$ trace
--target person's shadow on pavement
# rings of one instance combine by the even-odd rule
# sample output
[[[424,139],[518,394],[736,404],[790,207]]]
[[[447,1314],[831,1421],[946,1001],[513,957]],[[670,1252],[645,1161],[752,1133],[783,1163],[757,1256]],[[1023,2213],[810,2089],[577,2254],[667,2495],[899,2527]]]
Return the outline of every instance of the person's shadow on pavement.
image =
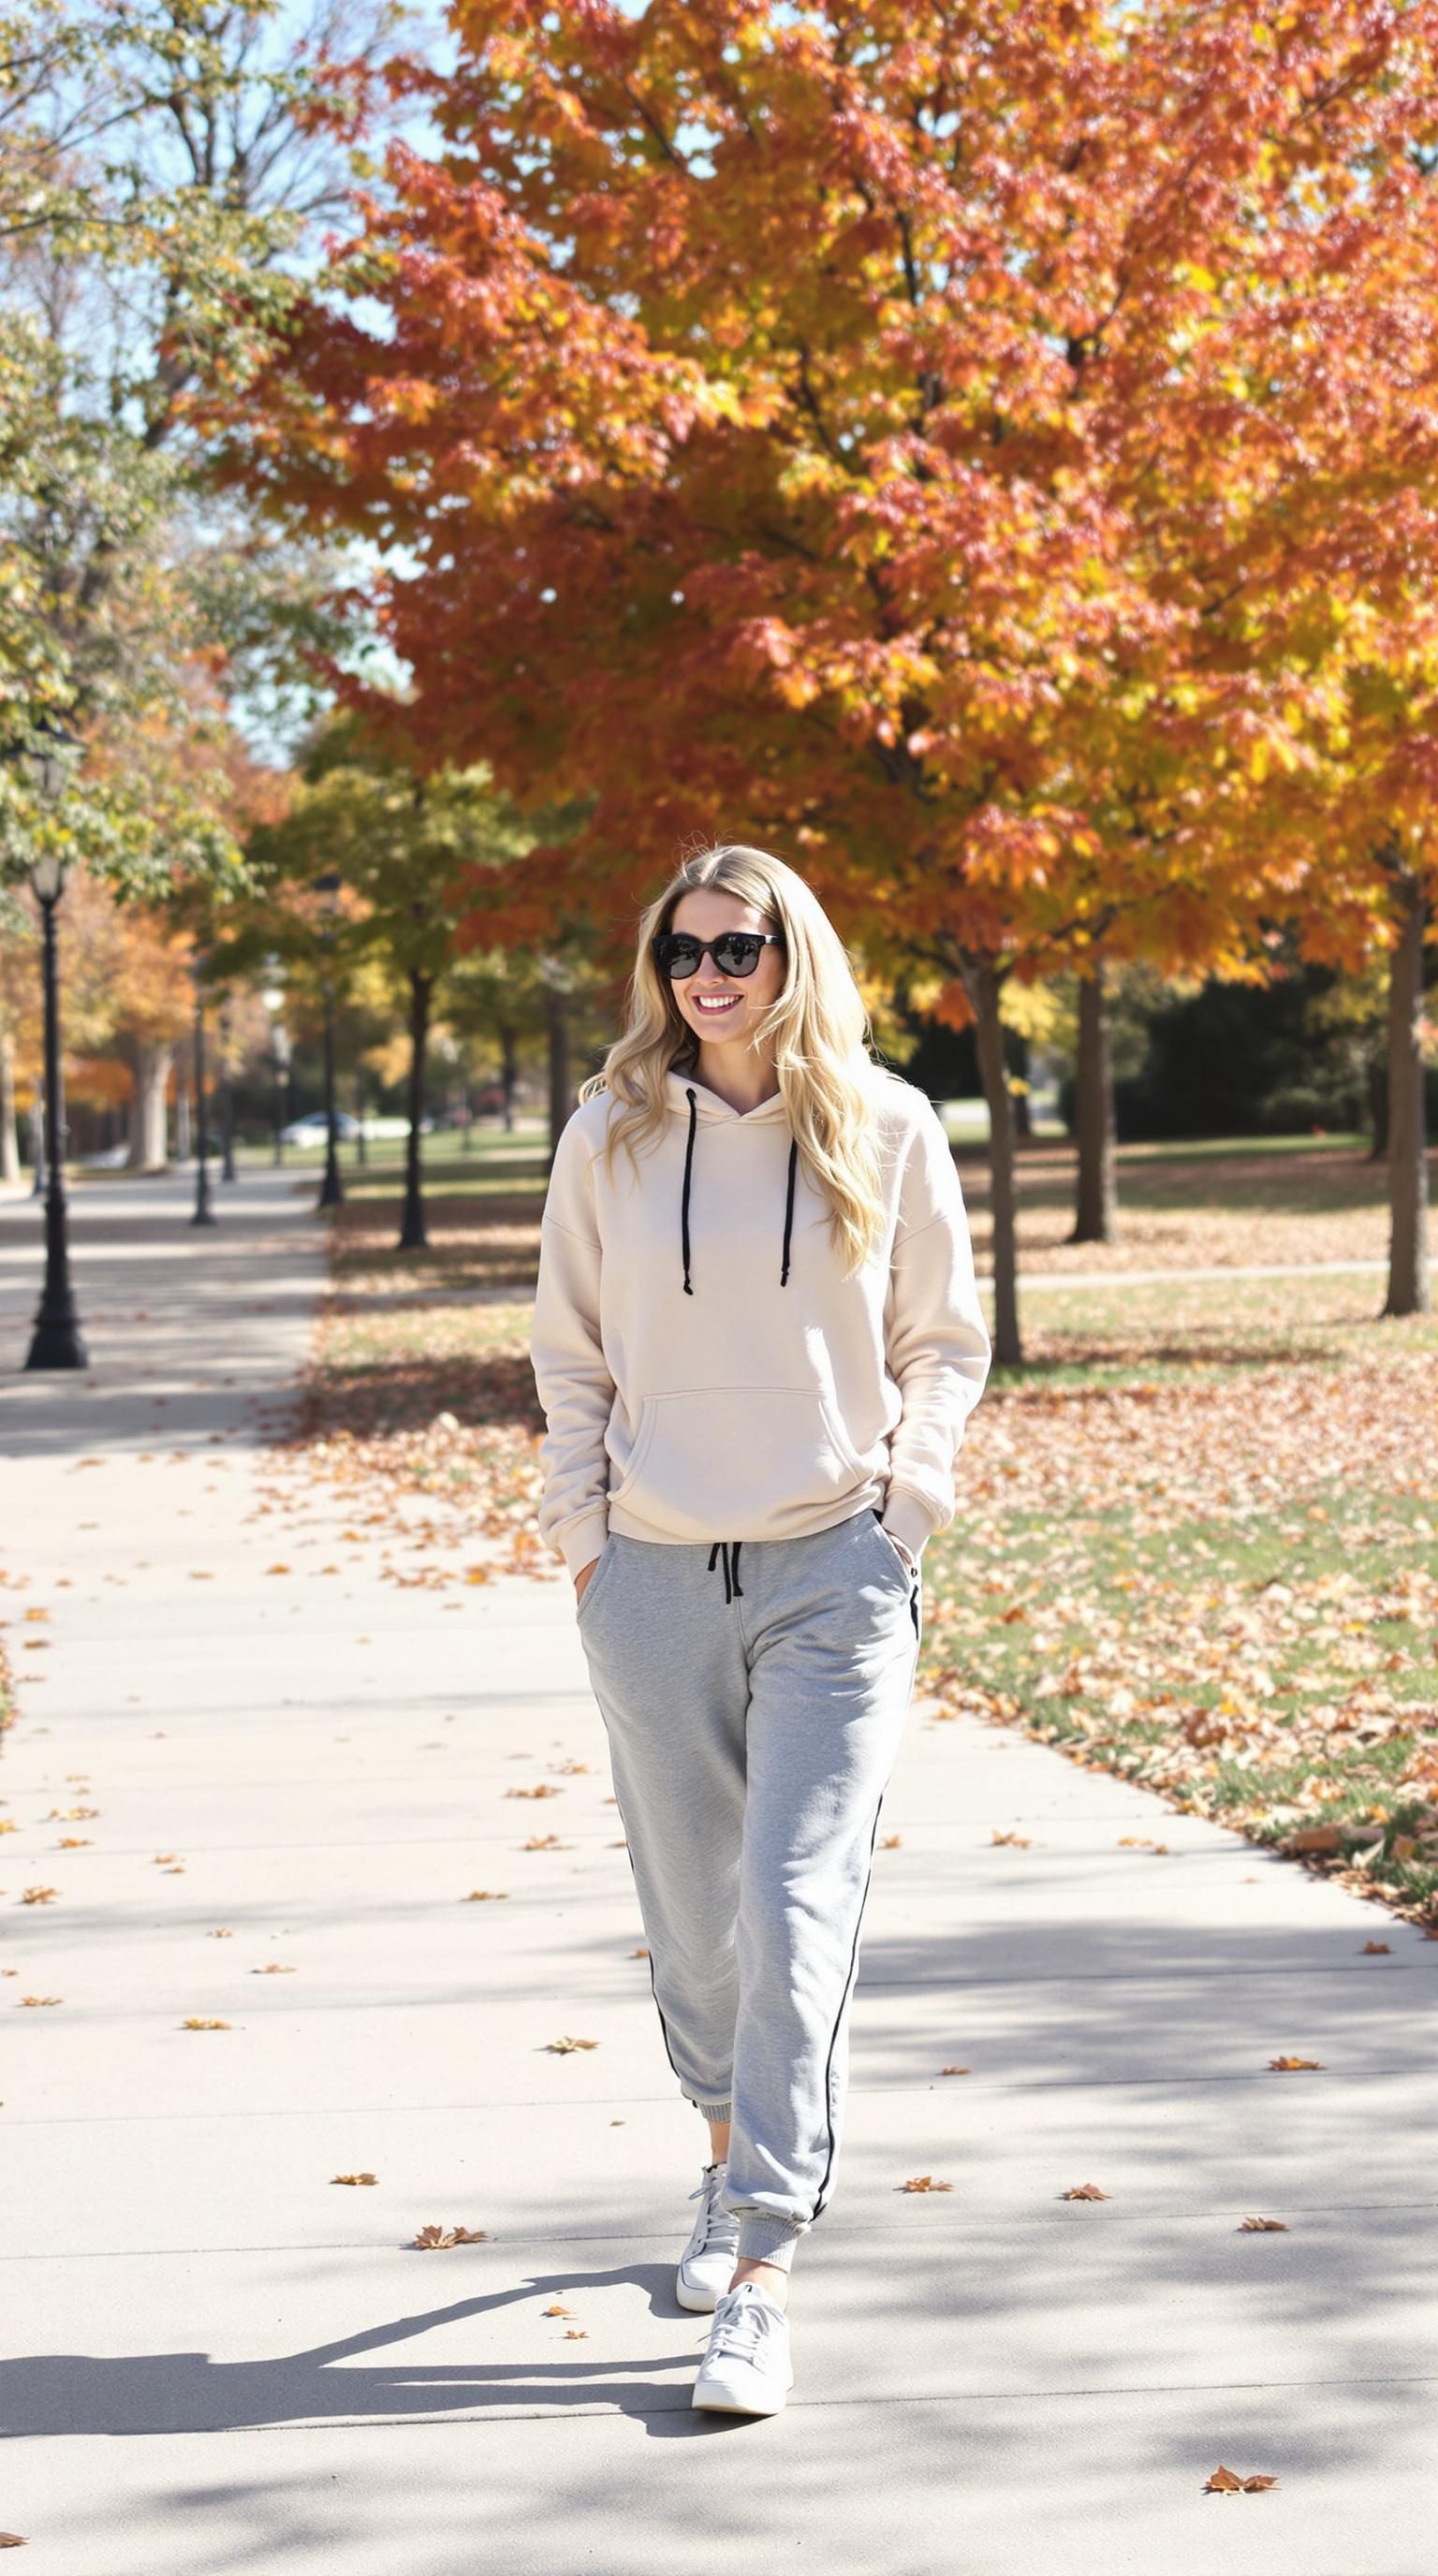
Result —
[[[735,2418],[711,2417],[689,2407],[689,2384],[703,2351],[699,2343],[668,2356],[632,2361],[582,2357],[570,2346],[540,2364],[392,2364],[371,2370],[331,2367],[456,2322],[546,2293],[572,2301],[587,2288],[622,2286],[646,2288],[656,2309],[672,2286],[672,2265],[538,2275],[487,2295],[482,2293],[291,2354],[242,2362],[214,2362],[202,2350],[101,2358],[82,2354],[25,2355],[0,2361],[0,2437],[165,2434],[253,2428],[300,2421],[406,2416],[503,2404],[592,2405],[597,2396],[620,2412],[672,2418],[697,2431]],[[665,2386],[661,2375],[676,2370],[687,2374],[681,2392]],[[708,2328],[707,2317],[680,2317],[676,2325]]]

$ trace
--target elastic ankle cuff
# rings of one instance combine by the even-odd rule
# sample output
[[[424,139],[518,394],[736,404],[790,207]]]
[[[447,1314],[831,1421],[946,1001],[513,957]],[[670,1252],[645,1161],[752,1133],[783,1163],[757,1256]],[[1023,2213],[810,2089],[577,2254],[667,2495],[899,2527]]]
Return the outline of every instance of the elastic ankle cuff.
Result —
[[[742,2212],[740,2218],[736,2260],[761,2260],[787,2273],[792,2268],[799,2238],[802,2231],[780,2217],[766,2212]]]
[[[707,2104],[701,2103],[696,2106],[707,2121],[715,2125],[728,2125],[732,2119],[732,2100],[717,2104]]]

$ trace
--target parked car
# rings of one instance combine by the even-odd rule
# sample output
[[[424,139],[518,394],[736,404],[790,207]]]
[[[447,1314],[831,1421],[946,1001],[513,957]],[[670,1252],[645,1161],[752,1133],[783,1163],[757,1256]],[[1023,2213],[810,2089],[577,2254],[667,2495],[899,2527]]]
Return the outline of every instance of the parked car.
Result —
[[[283,1140],[288,1146],[324,1145],[327,1135],[327,1121],[324,1111],[314,1111],[292,1121],[282,1130]],[[352,1141],[358,1133],[358,1124],[354,1117],[345,1111],[336,1111],[336,1132],[341,1140]]]

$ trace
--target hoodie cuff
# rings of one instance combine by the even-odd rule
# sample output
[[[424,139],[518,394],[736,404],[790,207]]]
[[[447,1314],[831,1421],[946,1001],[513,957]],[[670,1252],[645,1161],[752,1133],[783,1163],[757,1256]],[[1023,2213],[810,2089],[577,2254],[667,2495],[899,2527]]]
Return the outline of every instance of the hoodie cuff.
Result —
[[[607,1506],[570,1525],[556,1542],[572,1580],[600,1554],[608,1535]]]
[[[916,1559],[920,1558],[924,1545],[934,1531],[930,1506],[911,1489],[890,1485],[882,1514],[882,1524],[891,1534],[904,1541]]]

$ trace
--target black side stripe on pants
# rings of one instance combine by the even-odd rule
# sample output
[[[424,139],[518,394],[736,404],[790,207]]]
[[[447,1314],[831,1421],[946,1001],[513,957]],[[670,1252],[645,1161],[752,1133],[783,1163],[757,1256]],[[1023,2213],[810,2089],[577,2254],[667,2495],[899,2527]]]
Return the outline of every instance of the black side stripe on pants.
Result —
[[[833,2128],[831,2079],[833,2062],[839,2029],[855,1976],[861,1929],[872,1876],[872,1863],[883,1802],[882,1794],[875,1815],[871,1838],[868,1870],[856,1917],[850,1963],[843,1993],[832,2031],[825,2072],[825,2097],[829,2142],[827,2162],[811,2215],[811,2224],[826,2206],[827,2190],[834,2163],[836,2142]]]
[[[650,1968],[651,1982],[651,1990],[660,2024],[667,2057],[683,2092],[684,2080],[673,2058],[666,2021],[658,2001],[655,1979],[655,1962],[651,1951],[648,1963]],[[632,1875],[638,1897],[637,1876],[635,1869],[633,1852],[629,1842],[627,1824],[616,1794],[615,1803],[621,1822],[626,1822],[626,1849]],[[642,1903],[640,1907],[641,1923],[643,1918]]]

